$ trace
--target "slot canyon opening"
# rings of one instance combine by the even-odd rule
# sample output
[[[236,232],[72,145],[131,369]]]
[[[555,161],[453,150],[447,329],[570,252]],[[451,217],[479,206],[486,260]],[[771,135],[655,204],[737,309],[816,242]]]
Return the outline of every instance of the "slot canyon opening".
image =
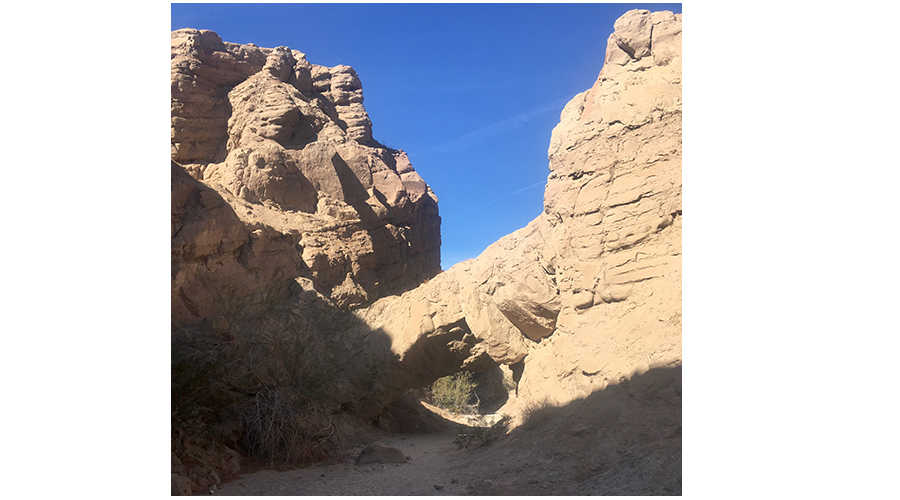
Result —
[[[500,413],[503,407],[515,399],[517,389],[512,370],[507,365],[501,365],[486,371],[472,370],[461,370],[453,374],[438,379],[426,386],[410,389],[399,397],[412,397],[430,411],[437,411],[439,415],[459,423],[467,423],[471,418]]]

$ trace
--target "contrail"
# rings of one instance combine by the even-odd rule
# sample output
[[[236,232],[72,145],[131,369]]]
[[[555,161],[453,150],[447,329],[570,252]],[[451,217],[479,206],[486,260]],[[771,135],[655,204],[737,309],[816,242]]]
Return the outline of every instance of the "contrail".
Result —
[[[407,152],[412,156],[430,152],[441,153],[448,153],[469,147],[490,137],[519,127],[536,117],[549,111],[561,111],[563,106],[569,101],[570,97],[554,100],[550,103],[482,128],[470,132],[450,141],[418,151]]]
[[[473,208],[477,209],[501,200],[524,191],[538,186],[544,185],[547,181],[541,181],[541,182],[531,185],[500,197],[480,205]]]

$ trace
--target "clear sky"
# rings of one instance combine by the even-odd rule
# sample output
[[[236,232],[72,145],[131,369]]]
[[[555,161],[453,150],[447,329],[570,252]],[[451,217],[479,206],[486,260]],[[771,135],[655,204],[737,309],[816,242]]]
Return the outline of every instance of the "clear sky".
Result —
[[[542,212],[543,188],[549,171],[547,157],[550,135],[566,102],[592,85],[602,66],[607,39],[618,16],[633,8],[681,12],[681,4],[621,4],[599,3],[558,4],[172,4],[171,28],[210,29],[225,41],[271,48],[283,45],[305,53],[311,63],[329,66],[344,64],[354,67],[362,82],[366,108],[372,121],[374,138],[387,146],[408,152],[412,164],[438,196],[442,225],[442,268],[447,269],[459,261],[478,256],[490,243],[524,226]]]

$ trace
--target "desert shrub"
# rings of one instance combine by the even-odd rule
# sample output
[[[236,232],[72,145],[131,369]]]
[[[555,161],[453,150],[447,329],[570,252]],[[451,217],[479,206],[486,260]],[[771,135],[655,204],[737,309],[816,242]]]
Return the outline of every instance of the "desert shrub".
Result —
[[[556,408],[556,406],[546,397],[538,399],[533,399],[528,401],[522,406],[521,413],[522,426],[525,428],[533,428],[541,426],[549,420]]]
[[[306,309],[304,316],[292,314],[273,315],[244,334],[254,339],[254,344],[246,343],[248,367],[263,387],[236,409],[243,427],[242,450],[246,456],[275,465],[307,465],[324,460],[342,448],[343,440],[328,415],[345,406],[346,390],[350,380],[364,380],[361,375],[364,368],[349,351],[340,332],[353,327],[353,319],[343,311],[327,307]]]
[[[249,297],[243,296],[235,285],[222,292],[222,315],[191,328],[172,331],[172,415],[173,433],[189,423],[195,428],[214,429],[229,413],[237,416],[239,434],[233,442],[248,457],[275,464],[303,465],[327,458],[327,453],[340,449],[341,437],[330,423],[328,412],[336,412],[348,400],[354,384],[367,379],[351,350],[358,349],[356,335],[348,338],[343,333],[356,327],[358,320],[349,313],[321,300],[311,298],[299,307],[290,308],[297,303],[283,303],[275,292]]]
[[[171,408],[173,425],[209,419],[212,415],[234,401],[223,397],[231,387],[230,371],[240,364],[233,342],[213,331],[201,329],[177,331],[173,333],[171,367]]]
[[[434,405],[456,413],[475,413],[478,405],[475,389],[476,385],[474,381],[472,372],[468,371],[463,371],[449,376],[443,377],[435,381],[431,387],[432,401]]]
[[[335,427],[326,412],[309,405],[303,406],[302,400],[292,396],[290,389],[265,389],[260,391],[251,399],[236,406],[244,431],[241,441],[244,453],[253,458],[265,461],[272,465],[306,465],[326,458],[331,450],[339,447]]]
[[[313,317],[288,317],[278,320],[269,320],[257,334],[262,337],[265,346],[258,361],[258,370],[263,372],[267,378],[277,385],[290,387],[306,398],[312,400],[326,400],[336,395],[333,393],[335,380],[353,369],[352,358],[336,333],[335,318],[327,313]]]
[[[334,381],[340,371],[347,368],[351,359],[343,345],[339,344],[322,329],[310,326],[312,319],[305,320],[276,313],[270,316],[246,319],[239,322],[232,322],[227,330],[222,330],[217,325],[173,332],[172,351],[172,401],[173,419],[180,421],[197,413],[199,406],[219,410],[232,403],[237,394],[253,392],[261,388],[286,387],[310,401],[321,401],[329,398]]]
[[[479,415],[475,420],[472,426],[468,426],[460,432],[454,442],[458,447],[458,449],[469,448],[475,448],[488,445],[506,434],[511,422],[511,418],[505,414],[496,422],[490,425],[485,416]]]

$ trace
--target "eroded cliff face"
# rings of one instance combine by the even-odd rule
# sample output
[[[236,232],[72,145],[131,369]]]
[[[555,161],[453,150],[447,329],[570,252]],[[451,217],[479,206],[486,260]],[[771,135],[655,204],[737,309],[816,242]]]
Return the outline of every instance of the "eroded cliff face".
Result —
[[[499,240],[477,258],[461,263],[414,290],[378,301],[357,313],[372,330],[388,335],[396,359],[377,386],[373,408],[385,403],[404,390],[462,369],[486,370],[499,365],[512,365],[518,382],[517,400],[565,403],[655,367],[681,365],[681,14],[633,10],[620,17],[608,42],[605,64],[592,88],[572,99],[565,107],[551,138],[549,152],[550,168],[542,213],[526,227]]]
[[[556,332],[530,353],[520,384],[519,398],[555,397],[561,404],[651,368],[681,365],[681,251],[682,247],[681,112],[681,15],[668,12],[631,11],[617,20],[607,48],[605,64],[592,88],[569,102],[561,114],[561,122],[553,131],[549,152],[550,166],[543,219],[548,226],[548,244],[556,254],[555,278],[561,303]]]
[[[325,67],[309,63],[303,53],[283,47],[270,49],[226,43],[211,31],[187,29],[172,32],[172,327],[224,318],[228,307],[247,307],[273,297],[282,298],[299,289],[313,288],[341,307],[363,306],[382,296],[403,292],[440,273],[440,220],[435,194],[413,168],[404,152],[387,148],[372,139],[372,125],[364,107],[360,78],[350,66]],[[241,297],[241,304],[229,304],[224,296]]]
[[[238,452],[248,435],[234,411],[260,395],[260,388],[283,395],[311,389],[328,392],[322,414],[375,417],[401,393],[463,369],[486,372],[501,366],[517,385],[503,412],[514,414],[529,404],[545,401],[562,405],[652,369],[681,365],[681,14],[633,10],[620,17],[608,42],[604,66],[593,86],[568,102],[550,139],[548,176],[543,211],[527,226],[498,240],[479,256],[440,273],[440,222],[435,195],[402,153],[374,141],[358,75],[346,65],[329,68],[312,64],[297,50],[229,44],[210,31],[184,30],[172,32],[172,293],[173,369],[185,376],[173,379],[173,400],[184,401],[202,417],[201,430],[192,430],[192,412],[173,438],[173,491],[198,492],[240,471]],[[627,389],[636,398],[653,397],[680,409],[681,385],[652,379],[647,387]]]

